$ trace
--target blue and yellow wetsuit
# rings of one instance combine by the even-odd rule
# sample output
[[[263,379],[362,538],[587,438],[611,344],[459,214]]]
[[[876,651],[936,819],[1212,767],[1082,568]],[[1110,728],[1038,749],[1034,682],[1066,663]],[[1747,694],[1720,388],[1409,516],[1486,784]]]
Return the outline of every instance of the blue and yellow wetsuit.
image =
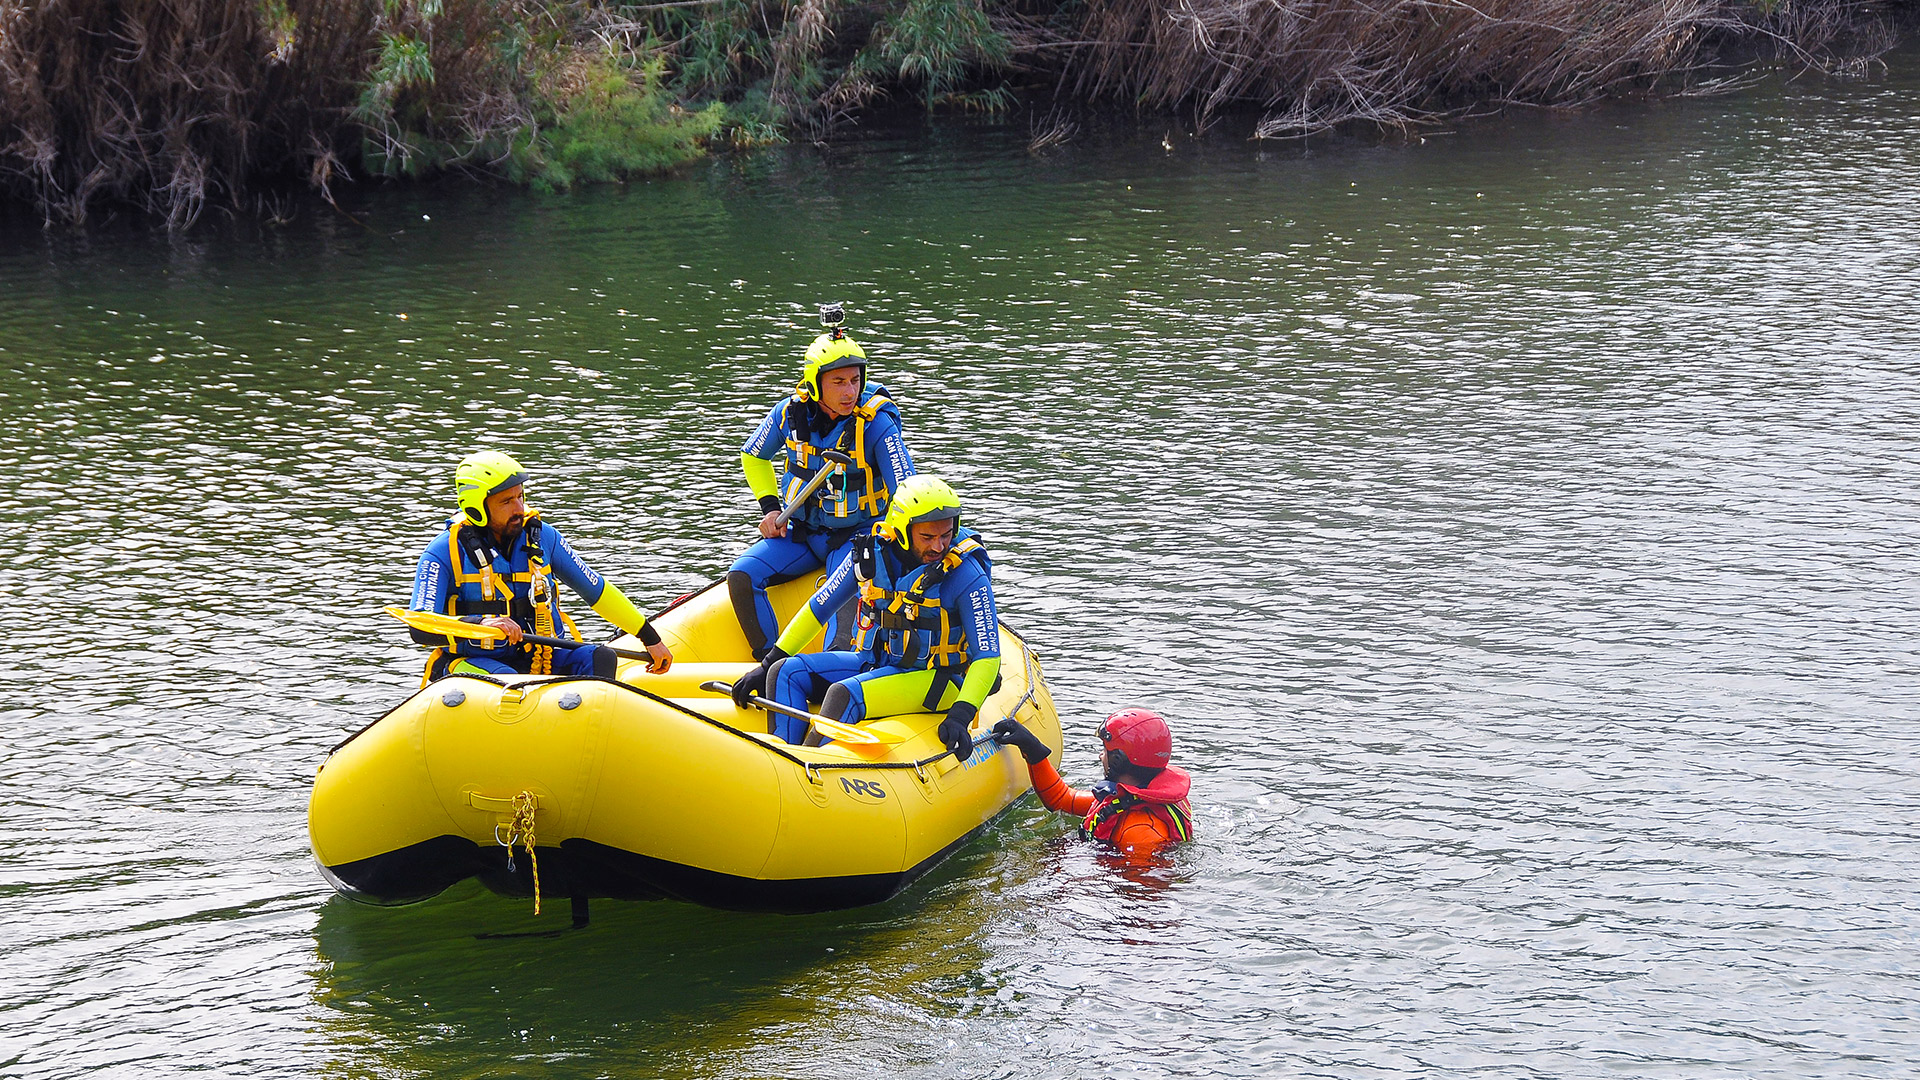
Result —
[[[822,701],[822,713],[847,722],[920,711],[944,711],[963,701],[977,711],[996,683],[1001,662],[997,615],[991,582],[991,561],[974,532],[961,527],[945,560],[930,567],[912,561],[897,543],[869,532],[831,571],[826,581],[786,628],[775,646],[789,654],[804,646],[830,616],[850,599],[859,598],[859,635],[853,649],[790,656],[772,667],[768,680],[771,696],[782,704],[805,709],[810,699]],[[797,744],[805,734],[805,722],[776,716],[774,732]]]
[[[729,568],[728,585],[754,657],[763,654],[776,621],[765,591],[770,586],[837,563],[852,539],[883,518],[899,482],[914,474],[915,468],[903,436],[899,411],[881,384],[866,384],[852,413],[835,422],[815,404],[796,395],[780,402],[771,410],[742,448],[742,467],[763,513],[779,510],[795,497],[820,468],[826,467],[821,450],[838,450],[853,458],[854,465],[824,485],[792,516],[786,536],[759,539]],[[845,644],[851,627],[836,624],[828,645]],[[775,476],[773,460],[784,451],[786,466],[783,490]],[[746,612],[755,613],[751,625]]]
[[[510,615],[526,633],[579,640],[572,619],[561,610],[553,577],[567,585],[610,623],[652,645],[661,638],[623,593],[580,559],[558,530],[530,511],[523,530],[501,551],[490,531],[455,521],[423,552],[418,563],[410,608],[450,615],[474,622],[491,615]],[[504,644],[491,649],[469,640],[436,635],[415,629],[413,639],[435,649],[428,666],[428,680],[449,673],[594,675],[613,677],[617,657],[604,646],[583,644],[569,649]]]

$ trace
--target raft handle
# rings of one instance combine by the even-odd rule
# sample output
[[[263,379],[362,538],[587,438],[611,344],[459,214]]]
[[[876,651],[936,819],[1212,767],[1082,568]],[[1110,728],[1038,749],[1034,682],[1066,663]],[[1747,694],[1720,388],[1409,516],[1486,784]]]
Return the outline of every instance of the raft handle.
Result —
[[[516,809],[516,798],[512,796],[501,797],[484,795],[470,789],[465,793],[468,806],[478,810],[512,815]],[[533,803],[537,809],[539,803],[538,796],[533,796]]]

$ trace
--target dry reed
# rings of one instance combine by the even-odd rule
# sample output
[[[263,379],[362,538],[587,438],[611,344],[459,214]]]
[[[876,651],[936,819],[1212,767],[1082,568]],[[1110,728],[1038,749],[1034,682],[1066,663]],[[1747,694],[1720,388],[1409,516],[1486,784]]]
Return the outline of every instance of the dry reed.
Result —
[[[338,171],[343,149],[337,116],[352,98],[371,19],[366,5],[310,0],[264,3],[254,0],[46,0],[0,5],[0,183],[40,205],[49,219],[84,220],[95,203],[132,204],[178,227],[192,223],[212,200],[238,204],[246,195],[246,178],[261,172],[300,172],[323,184]]]
[[[926,102],[980,100],[1001,108],[1007,90],[987,89],[1008,69],[1049,76],[1061,100],[1117,100],[1145,109],[1189,108],[1202,126],[1227,106],[1259,106],[1258,137],[1303,136],[1350,120],[1405,127],[1469,103],[1573,104],[1685,74],[1701,63],[1711,40],[1756,43],[1849,73],[1893,42],[1877,13],[1896,0],[692,0],[621,5],[610,0],[0,0],[0,193],[38,204],[48,221],[84,221],[97,205],[132,205],[183,228],[214,204],[284,217],[284,201],[252,193],[262,180],[305,180],[325,195],[348,171],[408,176],[461,167],[543,182],[545,132],[568,122],[564,103],[590,97],[626,111],[620,124],[576,123],[571,152],[620,173],[622,148],[653,126],[631,95],[578,93],[606,70],[647,71],[631,89],[644,97],[662,76],[655,42],[667,42],[682,93],[740,102],[739,122],[769,133],[778,124],[823,132],[885,92],[916,88]],[[1073,127],[1055,117],[1032,131],[1036,151],[1070,137]],[[720,124],[718,110],[703,114],[701,132]]]
[[[1057,72],[1065,93],[1088,99],[1120,99],[1147,108],[1189,107],[1202,127],[1227,105],[1254,105],[1266,110],[1255,131],[1257,137],[1303,136],[1354,120],[1401,128],[1466,102],[1576,104],[1687,71],[1699,62],[1702,43],[1712,34],[1758,34],[1825,44],[1868,14],[1869,5],[1851,0],[1766,5],[1767,13],[1735,0],[1091,0],[1082,20],[1063,28],[1057,20],[1015,19],[1008,29],[1022,58]]]

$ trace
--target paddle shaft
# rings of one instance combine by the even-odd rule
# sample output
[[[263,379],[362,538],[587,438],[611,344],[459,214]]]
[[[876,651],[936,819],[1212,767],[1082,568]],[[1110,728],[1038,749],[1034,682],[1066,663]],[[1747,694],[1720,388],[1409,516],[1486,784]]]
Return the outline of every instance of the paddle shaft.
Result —
[[[832,468],[823,468],[813,476],[789,505],[783,509],[776,521],[776,529],[784,529],[794,515],[832,474],[840,471],[853,464],[853,459],[844,453],[833,450],[823,450],[820,455],[832,464]]]
[[[752,703],[765,710],[812,723],[823,721],[838,726],[839,722],[817,714],[788,706],[756,693],[749,698]],[[700,684],[700,689],[719,694],[731,694],[732,688],[729,684],[716,680],[710,680]]]
[[[590,643],[522,633],[521,644],[559,648],[575,648]],[[648,652],[605,646],[621,658],[652,662],[653,658]],[[485,644],[493,642],[491,636],[483,638],[475,636],[469,639]],[[491,645],[496,648],[505,643],[505,634],[499,634],[500,641]]]
[[[506,641],[506,633],[496,628],[424,611],[412,611],[389,605],[384,610],[389,614],[416,629],[427,633],[476,641],[495,649]],[[523,633],[520,643],[559,648],[574,648],[589,643]],[[647,661],[651,664],[654,659],[650,653],[606,646],[621,658]]]

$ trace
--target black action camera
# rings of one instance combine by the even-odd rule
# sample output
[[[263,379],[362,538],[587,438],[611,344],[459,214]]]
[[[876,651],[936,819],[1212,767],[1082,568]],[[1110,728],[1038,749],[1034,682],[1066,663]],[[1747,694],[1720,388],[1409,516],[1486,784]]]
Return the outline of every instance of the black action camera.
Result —
[[[842,302],[822,303],[819,308],[819,319],[823,328],[832,329],[841,326],[846,319]]]

